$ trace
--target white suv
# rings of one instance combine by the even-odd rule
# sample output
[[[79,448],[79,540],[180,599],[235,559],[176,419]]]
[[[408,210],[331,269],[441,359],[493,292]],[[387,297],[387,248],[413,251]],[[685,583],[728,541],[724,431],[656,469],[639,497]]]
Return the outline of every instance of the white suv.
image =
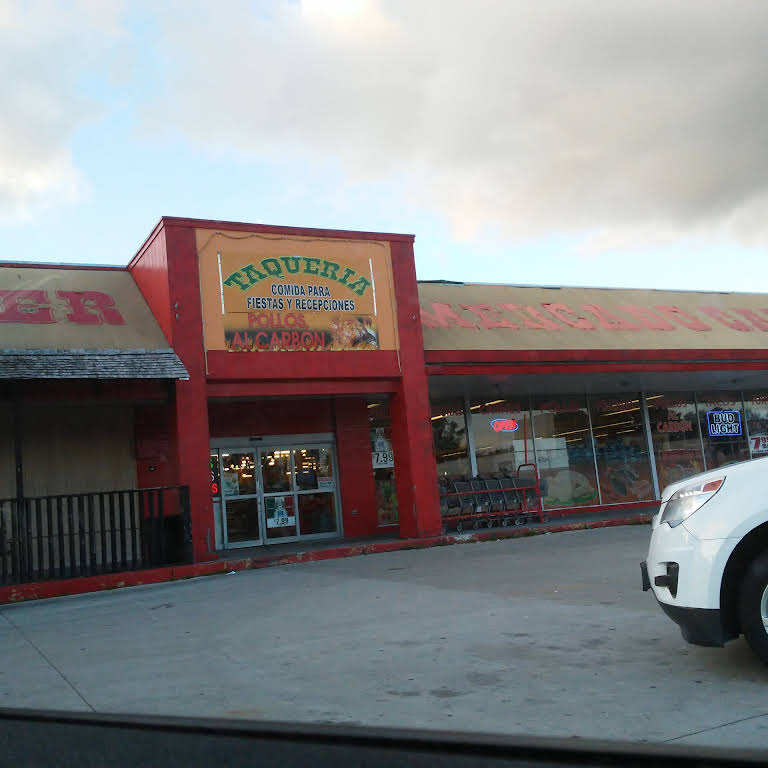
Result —
[[[768,663],[768,492],[768,457],[715,469],[669,486],[663,491],[660,510],[653,519],[651,540],[647,560],[641,563],[643,590],[651,589],[664,612],[680,626],[685,640],[696,645],[723,646],[725,642],[744,634],[751,648],[763,662]]]

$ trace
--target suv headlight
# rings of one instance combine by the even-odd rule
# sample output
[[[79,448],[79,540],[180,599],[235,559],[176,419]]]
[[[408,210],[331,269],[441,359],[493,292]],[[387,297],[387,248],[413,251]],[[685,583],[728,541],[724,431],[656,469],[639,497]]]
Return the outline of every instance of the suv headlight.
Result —
[[[660,523],[667,523],[673,528],[680,524],[700,508],[718,492],[724,483],[726,477],[719,477],[705,482],[688,485],[674,493],[666,504]]]

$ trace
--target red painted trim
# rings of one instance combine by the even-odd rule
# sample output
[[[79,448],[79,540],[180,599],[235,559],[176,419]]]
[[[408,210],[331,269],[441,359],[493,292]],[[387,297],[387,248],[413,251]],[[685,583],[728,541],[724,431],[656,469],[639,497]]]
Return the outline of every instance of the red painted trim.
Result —
[[[175,381],[171,425],[171,440],[177,483],[189,486],[194,559],[201,561],[210,557],[214,539],[214,516],[210,488],[208,407],[205,374],[205,353],[203,345],[202,314],[196,244],[194,230],[180,227],[167,227],[164,232],[166,250],[169,287],[169,301],[174,310],[171,314],[171,344],[190,374],[189,381]]]
[[[141,571],[134,571],[90,577],[0,587],[0,604],[51,598],[118,588],[160,583],[196,577],[277,566],[397,551],[429,548],[436,546],[525,537],[539,534],[648,523],[651,515],[635,515],[596,521],[538,526],[534,528],[524,526],[459,535],[434,536],[420,539],[403,539],[396,541],[376,541],[362,544],[341,546],[333,545],[328,548],[282,555],[266,554],[248,558],[219,560]]]
[[[377,393],[389,393],[397,390],[396,382],[384,380],[364,380],[342,381],[312,380],[296,382],[269,382],[209,381],[207,387],[208,399],[225,398],[253,398],[260,397],[293,396],[363,395]]]
[[[351,379],[400,378],[397,351],[376,351],[276,352],[244,352],[208,351],[208,380],[223,379],[250,380],[273,380],[280,381],[322,379],[332,380]]]
[[[30,268],[74,270],[101,271],[126,271],[126,267],[118,265],[98,265],[44,262],[26,262],[4,261],[0,260],[0,267],[20,268],[25,269]]]
[[[159,230],[145,244],[131,262],[129,269],[131,275],[169,343],[172,336],[171,309],[166,232]]]
[[[398,389],[390,399],[390,415],[392,434],[392,445],[395,458],[395,481],[399,513],[400,534],[403,538],[434,535],[441,530],[438,490],[435,480],[437,476],[430,416],[429,390],[425,367],[423,342],[413,248],[412,243],[393,243],[390,247],[402,375]]]
[[[665,349],[639,350],[635,349],[623,350],[426,350],[425,357],[427,364],[454,363],[541,362],[572,362],[663,361],[669,360],[673,361],[746,360],[768,360],[768,348],[760,349]]]
[[[697,371],[768,370],[768,361],[757,363],[753,362],[727,363],[723,362],[699,363],[611,363],[577,364],[573,363],[511,364],[443,365],[429,366],[426,372],[430,375],[498,375],[513,374],[517,375],[530,374],[550,374],[585,373],[648,372]]]
[[[383,240],[393,242],[414,242],[415,236],[410,234],[387,233],[364,231],[270,225],[218,220],[196,219],[192,218],[162,217],[159,225],[187,227],[206,229],[219,229],[229,231],[239,231],[270,234],[280,234],[305,237],[354,239],[361,240]]]
[[[130,271],[134,267],[136,262],[140,259],[142,254],[150,245],[164,227],[162,218],[155,226],[138,249],[129,262],[126,268]]]

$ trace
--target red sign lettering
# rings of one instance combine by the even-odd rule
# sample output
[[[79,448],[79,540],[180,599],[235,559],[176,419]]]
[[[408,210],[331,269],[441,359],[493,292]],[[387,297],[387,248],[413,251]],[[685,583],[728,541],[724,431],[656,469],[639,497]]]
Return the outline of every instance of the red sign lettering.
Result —
[[[656,423],[656,428],[657,432],[662,433],[685,432],[693,431],[692,421],[688,420],[679,420],[675,421],[664,421]]]
[[[54,307],[49,299],[47,292],[42,290],[0,290],[0,322],[7,323],[40,324],[50,324],[58,322],[65,316],[68,322],[91,325],[101,324],[124,325],[125,320],[117,308],[113,297],[105,293],[97,291],[56,291],[55,297],[66,306],[66,316],[62,313],[58,318],[54,312]]]
[[[477,325],[463,318],[454,312],[450,304],[438,302],[430,302],[433,308],[434,314],[430,314],[422,309],[421,312],[422,321],[425,326],[432,328],[445,328],[454,325],[462,327],[473,328],[478,329]]]
[[[550,304],[543,304],[544,308],[559,320],[569,326],[584,330],[595,330],[595,326],[590,322],[584,318],[580,317],[574,313],[572,309],[566,305],[561,303],[552,303]]]
[[[494,432],[513,432],[518,430],[518,421],[515,419],[503,419],[495,419],[490,423]]]
[[[80,324],[97,325],[97,324],[124,325],[126,321],[116,307],[114,299],[106,293],[95,291],[68,291],[56,290],[56,296],[70,305],[70,311],[67,317],[68,321]]]
[[[556,323],[546,316],[538,309],[529,305],[522,306],[513,304],[501,303],[498,306],[505,310],[512,312],[519,312],[522,316],[523,321],[526,328],[538,330],[552,330],[557,331],[562,330]]]
[[[641,326],[627,321],[616,315],[610,312],[602,306],[593,304],[582,304],[582,309],[594,315],[598,321],[601,327],[607,330],[639,330]]]
[[[697,331],[710,331],[712,327],[702,322],[692,315],[675,306],[657,305],[655,309],[670,319],[675,321],[687,328]]]
[[[491,329],[496,328],[504,328],[519,329],[519,326],[504,318],[497,309],[487,304],[467,305],[462,304],[461,308],[472,312],[478,317],[483,328]]]
[[[716,320],[726,326],[733,329],[741,331],[749,331],[753,330],[749,325],[734,317],[724,310],[715,307],[703,306],[698,309],[703,313]]]
[[[46,292],[41,290],[0,290],[0,322],[7,323],[42,324],[56,323]]]

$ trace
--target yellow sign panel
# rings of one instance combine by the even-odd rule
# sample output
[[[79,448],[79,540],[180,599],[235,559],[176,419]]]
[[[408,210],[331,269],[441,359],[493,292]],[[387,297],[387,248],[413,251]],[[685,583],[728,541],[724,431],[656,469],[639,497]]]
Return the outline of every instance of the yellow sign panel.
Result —
[[[389,243],[263,235],[256,233],[213,233],[209,230],[197,230],[206,348],[237,352],[371,350],[396,348]]]

